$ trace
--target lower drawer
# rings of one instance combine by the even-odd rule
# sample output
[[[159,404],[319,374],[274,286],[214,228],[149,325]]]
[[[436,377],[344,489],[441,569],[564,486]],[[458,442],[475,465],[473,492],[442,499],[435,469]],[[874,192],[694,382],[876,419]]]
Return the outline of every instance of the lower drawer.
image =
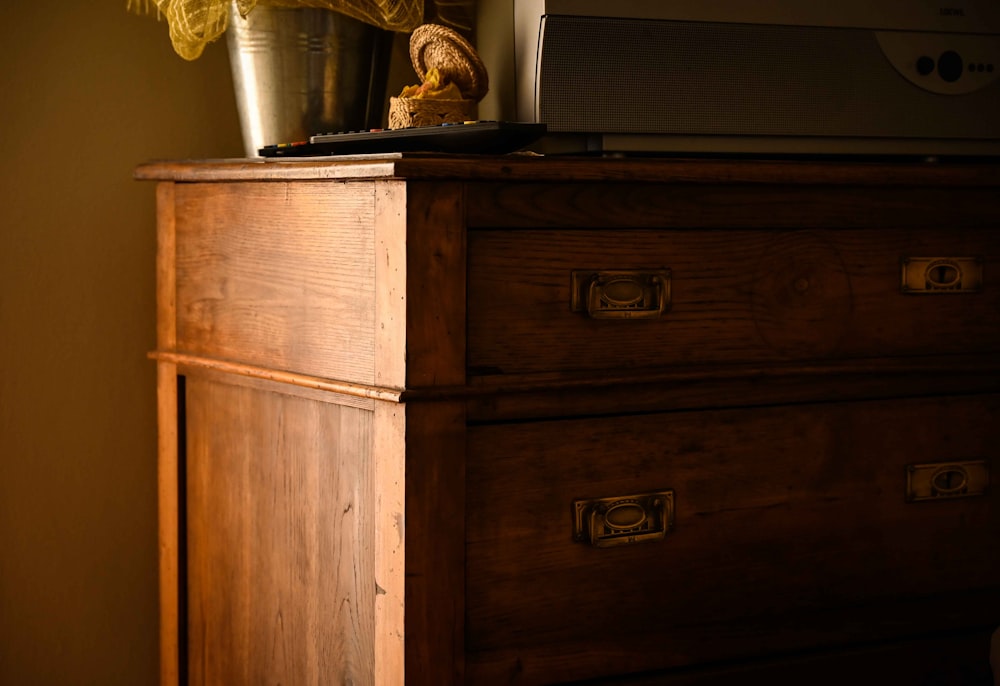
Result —
[[[470,683],[548,684],[605,675],[702,664],[782,652],[894,638],[1000,620],[1000,506],[994,493],[907,501],[908,466],[970,461],[979,487],[983,470],[996,469],[1000,429],[999,396],[971,396],[655,414],[477,426],[469,430],[467,550],[467,672]],[[625,496],[660,490],[673,491],[673,526],[663,539],[599,547],[574,539],[575,501]],[[954,473],[937,494],[960,485]]]

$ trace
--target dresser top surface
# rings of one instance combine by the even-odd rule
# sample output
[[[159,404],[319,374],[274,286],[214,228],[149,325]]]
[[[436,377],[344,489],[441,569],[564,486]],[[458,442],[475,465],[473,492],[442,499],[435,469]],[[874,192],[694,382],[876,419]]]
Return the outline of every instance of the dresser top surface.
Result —
[[[238,159],[153,161],[137,166],[134,176],[141,180],[193,182],[394,179],[426,180],[581,182],[591,181],[714,184],[719,183],[776,184],[843,184],[880,186],[893,185],[1000,186],[1000,164],[983,162],[972,163],[869,160],[724,159],[622,158],[523,155],[481,156],[406,153],[398,154],[303,158],[288,160]]]

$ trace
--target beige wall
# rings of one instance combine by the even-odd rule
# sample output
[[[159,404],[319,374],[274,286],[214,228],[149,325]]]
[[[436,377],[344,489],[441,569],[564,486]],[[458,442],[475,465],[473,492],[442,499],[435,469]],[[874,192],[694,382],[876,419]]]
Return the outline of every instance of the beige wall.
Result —
[[[154,343],[154,187],[130,178],[135,164],[154,158],[235,156],[242,152],[224,45],[216,43],[198,62],[186,63],[171,52],[165,23],[126,12],[126,0],[32,2],[5,0],[0,7],[0,259],[0,684],[24,686],[143,685],[154,683],[157,672],[154,368],[145,355]]]

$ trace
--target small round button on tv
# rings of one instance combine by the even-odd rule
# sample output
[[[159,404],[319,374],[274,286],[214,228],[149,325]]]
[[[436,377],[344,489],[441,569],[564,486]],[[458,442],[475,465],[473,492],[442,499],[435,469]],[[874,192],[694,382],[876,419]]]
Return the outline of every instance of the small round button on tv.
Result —
[[[930,57],[925,55],[920,57],[916,62],[916,68],[918,73],[923,76],[928,75],[934,71],[935,65],[935,61]]]
[[[938,60],[938,71],[942,79],[947,82],[956,82],[962,75],[964,70],[964,66],[962,58],[957,52],[949,50],[941,54]]]

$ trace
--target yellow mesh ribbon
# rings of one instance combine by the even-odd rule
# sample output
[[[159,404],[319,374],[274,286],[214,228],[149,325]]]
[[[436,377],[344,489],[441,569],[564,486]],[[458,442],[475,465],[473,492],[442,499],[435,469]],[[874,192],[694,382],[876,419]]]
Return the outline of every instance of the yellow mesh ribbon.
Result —
[[[427,72],[422,83],[418,85],[405,86],[402,90],[399,97],[403,98],[424,99],[437,99],[458,100],[463,99],[463,95],[459,88],[456,84],[448,82],[441,74],[437,68],[431,68]]]
[[[176,53],[187,60],[194,60],[201,55],[206,45],[218,39],[227,28],[229,0],[129,0],[129,9],[147,9],[151,3],[168,23],[171,42]],[[257,3],[280,6],[330,9],[386,30],[408,33],[422,23],[425,0],[235,0],[241,15],[245,16]]]

